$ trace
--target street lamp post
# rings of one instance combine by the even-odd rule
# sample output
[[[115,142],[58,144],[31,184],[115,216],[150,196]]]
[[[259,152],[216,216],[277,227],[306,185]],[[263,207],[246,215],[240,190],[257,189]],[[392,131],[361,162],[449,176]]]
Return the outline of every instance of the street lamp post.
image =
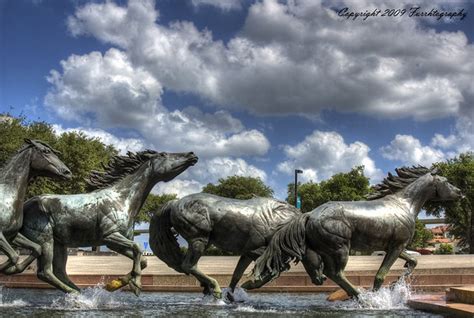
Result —
[[[295,185],[294,189],[295,207],[297,207],[298,193],[297,188],[298,190],[298,174],[303,173],[303,171],[299,169],[295,169]]]

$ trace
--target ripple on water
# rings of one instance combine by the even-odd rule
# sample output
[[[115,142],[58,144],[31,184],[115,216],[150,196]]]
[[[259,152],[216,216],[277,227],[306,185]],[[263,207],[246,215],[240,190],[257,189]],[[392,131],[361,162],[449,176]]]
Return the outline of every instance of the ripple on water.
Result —
[[[78,317],[103,316],[151,316],[216,317],[267,317],[284,316],[309,317],[316,316],[353,318],[370,316],[385,317],[423,316],[426,314],[406,308],[406,302],[409,298],[411,293],[409,285],[404,281],[399,281],[392,289],[384,288],[377,292],[366,291],[362,293],[360,302],[353,301],[339,302],[327,302],[325,294],[291,294],[283,293],[275,294],[257,293],[248,295],[244,290],[236,290],[235,295],[240,302],[236,303],[231,303],[194,293],[142,293],[139,298],[128,292],[118,292],[110,293],[103,289],[101,285],[83,290],[83,294],[65,295],[53,290],[4,289],[2,296],[3,303],[0,311],[5,315],[23,313],[25,317],[34,315],[48,318],[70,316]]]
[[[21,299],[17,299],[10,301],[4,301],[3,292],[3,285],[0,285],[0,307],[4,308],[13,307],[24,307],[28,305],[28,302],[25,301]]]

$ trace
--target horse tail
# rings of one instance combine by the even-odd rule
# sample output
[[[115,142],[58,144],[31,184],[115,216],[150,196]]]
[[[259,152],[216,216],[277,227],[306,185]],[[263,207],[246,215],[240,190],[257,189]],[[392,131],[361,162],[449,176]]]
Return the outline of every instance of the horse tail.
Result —
[[[306,224],[310,213],[304,213],[294,217],[288,222],[280,226],[274,234],[269,244],[262,255],[256,260],[254,268],[252,272],[255,280],[262,280],[270,274],[273,277],[278,277],[279,273],[289,269],[289,263],[294,260],[297,262],[303,258],[306,248]]]
[[[177,234],[173,231],[170,217],[173,210],[174,205],[173,203],[177,201],[171,201],[166,204],[158,211],[151,218],[149,230],[149,239],[150,247],[156,256],[170,267],[179,272],[184,273],[181,266],[184,259],[184,255],[181,250],[177,240]]]

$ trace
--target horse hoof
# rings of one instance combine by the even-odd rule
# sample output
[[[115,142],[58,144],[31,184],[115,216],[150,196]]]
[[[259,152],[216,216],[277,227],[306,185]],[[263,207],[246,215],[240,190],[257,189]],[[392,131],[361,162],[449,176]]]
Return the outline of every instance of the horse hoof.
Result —
[[[326,300],[331,302],[336,301],[342,301],[349,300],[351,297],[343,289],[339,289],[329,295]]]
[[[133,293],[138,297],[140,295],[141,291],[141,285],[133,280],[132,279],[129,283],[129,286]]]
[[[113,292],[123,287],[124,286],[124,282],[123,281],[119,279],[116,279],[106,284],[105,289],[110,292]]]
[[[215,291],[214,290],[213,295],[216,299],[222,299],[222,292],[220,291]]]
[[[235,302],[235,300],[234,296],[232,292],[227,292],[226,296],[227,300],[231,302]]]

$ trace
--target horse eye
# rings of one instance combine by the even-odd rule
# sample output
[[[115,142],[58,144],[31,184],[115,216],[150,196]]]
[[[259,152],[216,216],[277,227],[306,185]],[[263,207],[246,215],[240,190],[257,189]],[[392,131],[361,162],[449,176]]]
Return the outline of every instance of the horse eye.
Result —
[[[41,151],[45,154],[48,154],[52,152],[48,149],[45,149]]]

